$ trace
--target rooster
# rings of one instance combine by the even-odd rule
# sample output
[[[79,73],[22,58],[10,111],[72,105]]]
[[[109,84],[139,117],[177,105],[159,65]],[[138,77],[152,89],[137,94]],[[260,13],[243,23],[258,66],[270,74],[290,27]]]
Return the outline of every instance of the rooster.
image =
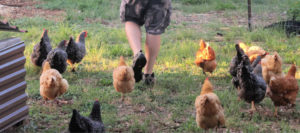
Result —
[[[101,112],[101,108],[100,104],[98,100],[97,99],[94,103],[91,113],[88,117],[81,116],[77,110],[75,109],[74,108],[73,112],[69,125],[69,131],[72,133],[84,132],[87,133],[103,133],[105,132],[105,128],[103,123],[102,121]]]
[[[250,61],[247,55],[242,55],[242,57],[238,57],[242,59],[241,60],[237,67],[237,76],[239,87],[240,88],[238,92],[239,97],[252,105],[250,112],[250,113],[254,113],[252,112],[256,111],[255,104],[260,102],[264,99],[266,92],[267,85],[263,78],[261,72],[262,74],[261,69],[255,70],[253,73],[253,68],[256,68],[252,66],[251,65]],[[241,51],[243,50],[239,48],[239,45],[236,45],[236,46],[237,51]]]
[[[288,72],[286,76],[272,76],[270,80],[269,87],[270,91],[267,93],[270,97],[272,100],[275,107],[275,108],[274,116],[278,116],[277,111],[278,106],[284,106],[290,104],[295,105],[296,100],[298,92],[299,89],[297,80],[295,79],[296,69],[296,65],[292,65]]]
[[[61,75],[57,70],[53,69],[51,69],[50,63],[46,61],[43,66],[43,69],[42,74],[40,77],[40,94],[43,98],[45,100],[54,100],[56,97],[61,95],[65,93],[67,90],[69,86],[67,80],[63,79]]]
[[[210,44],[206,45],[206,43],[202,40],[200,40],[200,47],[196,54],[196,58],[195,62],[197,66],[201,67],[203,70],[203,74],[207,74],[204,72],[208,72],[212,73],[215,69],[217,65],[217,63],[215,59],[215,53],[213,49],[208,45]]]
[[[66,63],[68,56],[66,52],[66,49],[67,45],[66,40],[64,40],[59,43],[58,47],[50,51],[47,57],[46,61],[48,61],[52,69],[53,68],[57,70],[61,73],[64,73],[67,67],[67,63]]]
[[[224,110],[217,95],[213,93],[213,87],[209,80],[208,81],[208,77],[204,82],[201,92],[200,96],[197,97],[195,101],[196,115],[196,119],[197,125],[206,130],[210,128],[225,126],[225,123]]]
[[[68,64],[70,64],[72,68],[72,72],[75,72],[75,67],[73,66],[75,63],[79,63],[83,59],[86,54],[85,39],[87,36],[87,32],[85,31],[83,32],[77,37],[77,41],[74,40],[73,37],[70,37],[70,38],[66,51],[68,55],[68,61],[67,59]]]
[[[35,45],[33,49],[33,53],[31,55],[31,60],[34,65],[39,66],[41,67],[44,61],[47,57],[48,53],[52,50],[52,48],[49,37],[48,36],[48,30],[45,30],[45,28],[41,38],[40,42]]]
[[[124,101],[124,94],[126,93],[130,93],[134,88],[135,83],[134,74],[132,67],[127,66],[124,60],[123,56],[121,56],[120,59],[119,65],[118,67],[114,69],[113,74],[113,82],[114,88],[115,88],[117,92],[121,92],[122,94],[121,100]]]

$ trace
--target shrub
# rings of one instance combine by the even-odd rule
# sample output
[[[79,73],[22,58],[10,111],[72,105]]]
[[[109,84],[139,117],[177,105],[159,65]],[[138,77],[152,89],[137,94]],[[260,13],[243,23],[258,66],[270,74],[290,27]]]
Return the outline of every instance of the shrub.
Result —
[[[295,2],[297,3],[293,3],[287,13],[288,13],[288,18],[291,20],[297,20],[298,19],[299,21],[300,17],[300,7],[299,9],[300,5],[300,2]]]

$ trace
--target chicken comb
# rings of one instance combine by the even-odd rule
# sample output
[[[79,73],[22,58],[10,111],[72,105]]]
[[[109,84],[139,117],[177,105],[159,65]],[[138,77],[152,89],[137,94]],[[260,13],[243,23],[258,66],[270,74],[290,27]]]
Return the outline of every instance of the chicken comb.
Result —
[[[86,38],[88,33],[87,31],[84,31],[85,33],[84,37]]]
[[[94,98],[96,99],[94,100],[99,102],[99,99],[98,98]]]
[[[209,80],[209,77],[206,77],[206,80]]]
[[[44,28],[43,31],[48,33],[48,30]]]

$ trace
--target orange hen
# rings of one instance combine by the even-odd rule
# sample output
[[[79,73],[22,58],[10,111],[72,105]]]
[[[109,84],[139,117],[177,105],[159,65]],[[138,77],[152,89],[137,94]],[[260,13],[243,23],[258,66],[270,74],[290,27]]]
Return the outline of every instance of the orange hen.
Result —
[[[215,53],[213,49],[202,40],[201,39],[199,46],[200,44],[200,47],[196,54],[196,58],[195,62],[197,66],[201,67],[203,69],[203,73],[208,72],[212,73],[215,69],[217,65],[215,58]]]
[[[270,87],[270,91],[267,93],[270,97],[272,100],[275,107],[275,110],[274,115],[277,116],[277,107],[280,106],[284,106],[290,104],[295,105],[295,103],[298,92],[299,89],[297,80],[295,79],[296,69],[296,65],[292,65],[286,76],[275,76],[271,77],[269,87]]]
[[[240,42],[239,44],[240,48],[242,48],[246,55],[248,56],[251,63],[259,56],[263,57],[262,58],[268,53],[260,47],[258,46],[253,46],[249,47],[244,43]]]

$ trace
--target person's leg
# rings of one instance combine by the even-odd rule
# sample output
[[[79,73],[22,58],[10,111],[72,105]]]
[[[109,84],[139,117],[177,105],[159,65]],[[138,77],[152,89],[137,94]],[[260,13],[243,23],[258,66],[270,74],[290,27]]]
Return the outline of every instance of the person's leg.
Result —
[[[144,83],[147,85],[154,85],[155,83],[155,78],[153,70],[155,62],[159,52],[161,40],[160,36],[165,30],[169,24],[170,23],[171,5],[171,0],[158,0],[152,3],[150,1],[147,11],[145,15],[145,27],[147,34],[146,36],[145,53],[147,61],[145,68],[144,75]]]
[[[136,55],[141,49],[141,30],[139,25],[133,22],[129,21],[128,20],[125,24],[125,29],[128,41],[133,52],[133,55]]]
[[[139,25],[133,22],[129,21],[128,20],[125,24],[125,29],[128,41],[133,52],[134,57],[133,61],[133,65],[132,65],[134,72],[134,77],[136,82],[138,82],[141,80],[142,80],[143,75],[142,70],[146,63],[147,62],[145,57],[143,53],[142,54],[141,45],[141,30]]]
[[[159,52],[161,40],[160,35],[156,35],[148,34],[148,32],[146,36],[145,53],[147,61],[144,72],[146,74],[152,74],[154,65]]]

